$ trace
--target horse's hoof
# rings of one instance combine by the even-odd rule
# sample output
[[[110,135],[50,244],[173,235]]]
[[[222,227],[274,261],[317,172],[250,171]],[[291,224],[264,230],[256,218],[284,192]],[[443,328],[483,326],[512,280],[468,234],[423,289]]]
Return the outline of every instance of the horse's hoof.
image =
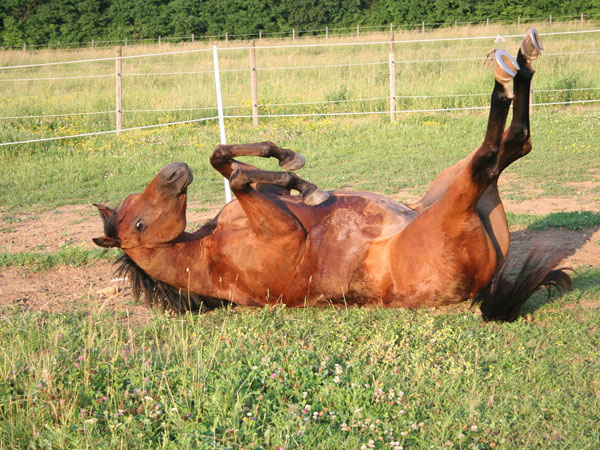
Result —
[[[305,158],[300,154],[289,150],[290,155],[280,160],[279,165],[281,168],[287,171],[294,171],[302,168],[305,164]]]
[[[314,188],[310,188],[305,191],[301,194],[302,199],[305,204],[311,206],[317,206],[323,203],[328,200],[329,194],[315,186]]]
[[[521,52],[527,59],[531,61],[536,59],[540,56],[544,49],[540,38],[535,28],[531,27],[527,32],[523,40],[520,45]]]
[[[520,67],[516,60],[509,54],[504,50],[498,49],[494,51],[493,59],[494,57],[494,75],[496,80],[500,83],[505,84],[513,79]]]

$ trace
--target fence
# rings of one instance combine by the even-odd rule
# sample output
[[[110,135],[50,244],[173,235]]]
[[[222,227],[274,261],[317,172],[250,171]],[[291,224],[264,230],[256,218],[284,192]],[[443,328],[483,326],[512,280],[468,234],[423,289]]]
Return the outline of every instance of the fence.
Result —
[[[255,127],[261,118],[276,117],[311,117],[386,114],[393,122],[398,114],[415,113],[427,113],[487,109],[487,106],[474,106],[402,109],[398,107],[398,100],[444,98],[449,99],[487,97],[490,93],[481,93],[430,95],[398,95],[396,84],[398,65],[413,64],[476,61],[486,61],[485,57],[421,59],[396,59],[396,46],[411,43],[440,43],[497,39],[497,36],[480,36],[445,38],[395,40],[392,32],[389,40],[368,42],[347,42],[259,46],[260,50],[284,50],[293,48],[346,47],[386,45],[388,49],[388,59],[364,63],[330,64],[276,67],[257,67],[256,48],[254,44],[246,46],[185,50],[148,54],[123,56],[121,47],[117,47],[117,54],[113,57],[17,65],[0,67],[0,74],[17,69],[79,64],[108,61],[115,61],[115,70],[113,74],[84,75],[64,77],[44,77],[0,78],[0,84],[29,81],[88,79],[95,78],[115,78],[115,110],[72,112],[57,114],[23,115],[0,116],[0,120],[41,119],[60,117],[106,115],[115,114],[114,129],[35,139],[26,139],[0,143],[1,146],[40,142],[114,133],[189,123],[237,118],[251,118]],[[122,109],[123,77],[168,76],[185,76],[193,74],[215,74],[215,80],[219,80],[218,61],[218,52],[235,51],[248,51],[250,64],[247,68],[221,70],[220,73],[233,72],[248,72],[251,84],[251,101],[249,105],[235,105],[225,106],[220,102],[221,90],[217,88],[217,98],[221,104],[207,107],[159,109]],[[258,73],[262,71],[298,70],[369,66],[368,65],[388,66],[389,96],[326,100],[309,102],[259,103],[258,90]],[[126,60],[154,57],[210,52],[212,51],[215,64],[213,70],[168,72],[123,73],[123,64]],[[199,112],[205,111],[214,113],[205,117],[123,128],[123,114],[146,112],[173,112],[177,111]],[[283,106],[333,105],[337,106],[354,103],[364,104],[384,101],[389,105],[385,110],[346,111],[260,114],[260,110]],[[597,86],[583,87],[567,87],[560,89],[534,89],[531,95],[554,92],[583,92],[594,93],[600,90]],[[600,98],[585,98],[559,102],[551,101],[532,103],[532,107],[539,106],[598,103]],[[593,49],[570,52],[544,53],[544,58],[555,57],[600,54],[600,50]],[[548,33],[541,33],[542,36],[597,34],[600,30],[583,30]],[[225,114],[225,110],[248,109],[249,114]],[[521,34],[503,36],[502,39],[521,38]]]
[[[587,21],[598,20],[598,15],[581,13],[577,15],[563,16],[525,17],[518,16],[511,19],[499,19],[490,21],[489,18],[468,21],[464,20],[456,20],[448,22],[419,22],[404,24],[372,25],[357,24],[350,27],[329,27],[305,30],[293,28],[285,31],[269,32],[262,30],[245,34],[226,32],[214,35],[199,35],[173,36],[169,37],[159,36],[152,38],[126,38],[109,40],[95,39],[83,42],[59,42],[44,44],[24,44],[20,46],[6,46],[0,48],[7,49],[20,49],[25,50],[69,48],[73,49],[112,46],[147,45],[167,43],[190,43],[212,41],[249,40],[255,39],[260,40],[267,39],[294,40],[303,38],[322,37],[326,39],[331,37],[350,36],[358,37],[370,33],[379,33],[389,30],[390,32],[404,30],[420,30],[423,34],[428,30],[433,30],[445,27],[471,26],[497,24],[514,24],[518,26],[522,24],[547,22],[551,24],[556,22],[577,21],[583,24]]]

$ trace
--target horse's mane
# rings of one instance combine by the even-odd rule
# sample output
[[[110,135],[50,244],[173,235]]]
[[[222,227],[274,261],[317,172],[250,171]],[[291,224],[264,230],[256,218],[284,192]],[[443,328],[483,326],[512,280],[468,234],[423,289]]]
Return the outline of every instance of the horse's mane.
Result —
[[[134,297],[138,299],[143,297],[144,303],[151,307],[156,307],[176,313],[195,312],[203,312],[227,305],[228,301],[216,298],[197,295],[155,279],[143,271],[127,254],[123,253],[116,261],[117,267],[115,274],[120,277],[127,277],[130,281]],[[117,215],[118,208],[111,210],[111,214],[102,214],[105,236],[118,239],[117,232],[118,228]],[[214,230],[215,224],[211,221],[197,231],[203,235],[208,234]]]
[[[131,285],[134,297],[139,298],[143,297],[144,303],[151,307],[158,307],[162,310],[167,310],[175,313],[196,312],[204,312],[212,310],[219,307],[225,306],[230,303],[225,300],[211,297],[201,296],[187,291],[183,289],[179,289],[168,284],[153,278],[143,271],[125,252],[115,263],[119,265],[115,272],[118,277],[128,277]]]

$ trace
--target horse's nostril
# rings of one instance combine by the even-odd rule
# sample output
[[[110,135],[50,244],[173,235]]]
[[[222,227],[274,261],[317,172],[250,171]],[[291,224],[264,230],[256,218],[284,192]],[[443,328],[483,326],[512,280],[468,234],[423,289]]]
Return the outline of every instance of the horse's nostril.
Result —
[[[166,179],[167,182],[171,182],[175,181],[178,177],[178,170],[176,170],[172,172]]]

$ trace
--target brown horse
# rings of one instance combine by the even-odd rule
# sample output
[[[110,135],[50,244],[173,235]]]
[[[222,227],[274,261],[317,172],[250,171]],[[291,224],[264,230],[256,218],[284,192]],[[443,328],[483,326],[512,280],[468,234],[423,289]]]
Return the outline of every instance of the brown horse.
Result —
[[[104,221],[105,236],[93,240],[100,247],[120,247],[124,252],[120,271],[130,277],[136,296],[144,292],[147,302],[180,312],[213,307],[225,302],[261,306],[281,303],[291,307],[325,304],[369,305],[412,308],[450,304],[470,299],[480,303],[485,320],[515,320],[527,298],[541,286],[570,287],[570,279],[563,269],[554,269],[557,258],[533,251],[514,281],[510,282],[502,275],[510,240],[507,222],[496,181],[507,166],[530,151],[529,94],[533,70],[530,63],[543,50],[535,29],[530,29],[522,43],[516,60],[500,49],[493,54],[495,80],[484,142],[466,158],[439,174],[424,197],[416,205],[406,206],[376,194],[350,191],[323,191],[289,171],[303,167],[303,156],[269,142],[244,145],[217,145],[210,159],[212,166],[228,179],[236,199],[195,233],[185,233],[187,188],[192,181],[192,173],[185,163],[173,163],[163,168],[142,193],[128,196],[118,211],[96,204]],[[275,157],[287,172],[267,172],[233,159],[245,156]],[[511,126],[504,130],[510,106],[514,98]],[[513,77],[514,95],[508,86]],[[293,188],[301,195],[288,195]]]

